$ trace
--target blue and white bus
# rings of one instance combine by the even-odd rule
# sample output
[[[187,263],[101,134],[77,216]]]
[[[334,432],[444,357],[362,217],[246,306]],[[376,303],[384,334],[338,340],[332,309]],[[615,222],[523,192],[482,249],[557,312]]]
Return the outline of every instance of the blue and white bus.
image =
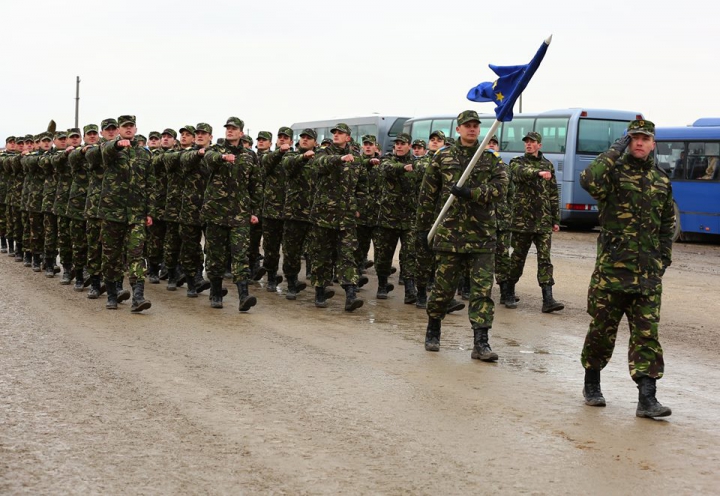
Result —
[[[689,127],[656,127],[656,156],[658,165],[666,171],[672,180],[676,215],[675,239],[682,239],[691,233],[720,235],[720,118],[707,118],[698,120]]]
[[[591,227],[598,224],[597,202],[579,185],[579,175],[599,153],[606,151],[615,140],[622,136],[630,121],[642,118],[642,114],[637,112],[614,110],[570,108],[536,113],[517,113],[512,121],[503,123],[498,132],[502,158],[507,164],[511,158],[524,153],[523,137],[531,130],[542,135],[542,153],[554,164],[559,188],[561,222],[565,225],[579,227]],[[448,137],[456,137],[457,115],[438,115],[410,119],[404,123],[404,131],[410,133],[414,139],[427,139],[431,131],[442,130]],[[495,118],[494,114],[481,114],[481,140]]]
[[[317,140],[319,144],[324,138],[332,138],[330,130],[339,123],[345,123],[350,126],[352,133],[352,138],[359,143],[363,135],[373,135],[377,137],[379,149],[385,153],[391,152],[394,144],[394,138],[403,130],[403,125],[408,119],[408,117],[391,116],[386,116],[375,114],[369,116],[345,118],[337,118],[294,123],[292,128],[296,138],[303,129],[310,128],[315,130],[318,136]]]

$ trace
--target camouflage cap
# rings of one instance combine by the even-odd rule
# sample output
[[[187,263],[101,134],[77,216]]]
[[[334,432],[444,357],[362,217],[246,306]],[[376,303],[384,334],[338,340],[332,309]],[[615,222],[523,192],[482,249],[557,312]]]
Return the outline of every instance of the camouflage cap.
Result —
[[[88,124],[83,127],[83,132],[84,134],[88,134],[90,132],[96,132],[96,134],[99,130],[97,125],[95,124]]]
[[[41,139],[41,135],[45,133],[41,133],[33,136],[33,141],[35,142],[39,142]]]
[[[479,116],[476,111],[472,110],[467,110],[460,113],[457,118],[458,125],[462,125],[468,122],[475,121],[481,123]]]
[[[177,132],[170,128],[165,128],[161,134],[162,135],[168,134],[169,135],[174,139],[178,138],[177,137]]]
[[[218,138],[216,143],[218,144],[216,145],[224,145],[225,141],[225,138]]]
[[[410,143],[412,142],[412,138],[410,134],[406,133],[399,133],[396,137],[394,141],[396,142],[401,141],[399,142]]]
[[[185,131],[193,135],[195,135],[195,133],[196,131],[194,126],[190,125],[185,125],[179,129],[180,134],[181,133],[184,131]]]
[[[542,143],[542,137],[539,133],[534,131],[529,131],[522,139],[522,141],[532,140],[537,142],[538,143]]]
[[[136,116],[132,115],[120,115],[117,120],[119,124],[120,127],[125,126],[123,125],[129,124],[136,125]]]
[[[420,139],[418,139],[413,141],[412,146],[420,146],[424,148],[428,147],[427,146],[425,141]]]
[[[313,139],[313,140],[317,140],[317,132],[313,129],[309,128],[305,128],[300,132],[299,136],[307,136]]]
[[[644,134],[654,137],[655,133],[655,125],[653,122],[646,120],[634,120],[628,125],[627,132],[628,135],[633,134]]]
[[[41,133],[39,136],[40,141],[45,140],[52,140],[53,137],[52,134],[48,132],[43,132],[45,133]]]
[[[113,118],[108,118],[101,121],[101,130],[105,130],[109,127],[116,127],[117,129],[118,125],[117,120]]]
[[[156,139],[160,139],[161,137],[161,133],[157,131],[151,131],[148,136],[150,140],[151,139],[156,138]]]
[[[321,145],[327,145],[332,144],[332,139],[328,138],[324,138],[321,143]]]
[[[268,131],[262,131],[258,132],[257,140],[266,140],[271,141],[272,139],[272,133]]]
[[[377,139],[376,136],[367,134],[369,135],[364,135],[361,140],[362,143],[370,143],[375,144],[377,143]]]
[[[493,142],[499,143],[499,140],[497,135],[495,134],[493,135],[492,135],[489,141],[490,142],[495,141]]]
[[[65,131],[59,131],[55,133],[54,138],[55,139],[60,139],[67,138],[67,132]]]
[[[142,141],[146,143],[147,142],[147,138],[144,135],[138,134],[135,135],[135,140],[138,141]]]
[[[430,134],[429,138],[436,137],[437,137],[443,140],[444,141],[446,140],[446,136],[444,132],[440,130],[435,130]]]
[[[23,141],[28,142],[32,142],[34,141],[34,137],[33,135],[27,134],[26,136],[25,134]]]
[[[13,136],[8,136],[5,142],[7,143],[11,142],[15,142],[16,140],[17,139]]]
[[[198,123],[196,127],[196,131],[201,131],[205,132],[209,134],[212,134],[213,130],[212,126],[207,123]]]
[[[235,127],[241,130],[245,129],[244,128],[244,121],[237,117],[232,117],[232,116],[227,119],[225,126],[226,128],[230,126]]]
[[[344,133],[350,135],[351,135],[351,130],[349,126],[347,124],[343,123],[339,123],[331,129],[331,133],[338,132]]]
[[[454,145],[456,142],[455,138],[449,137],[445,140],[446,145]]]
[[[253,143],[253,138],[249,135],[243,135],[240,139],[240,141],[243,141],[249,143],[251,146]]]
[[[279,135],[283,135],[287,136],[291,138],[293,137],[293,131],[290,127],[282,126],[284,127],[280,127],[277,134]]]
[[[81,130],[78,128],[71,128],[67,130],[67,133],[68,137],[76,136],[80,137],[81,135]]]

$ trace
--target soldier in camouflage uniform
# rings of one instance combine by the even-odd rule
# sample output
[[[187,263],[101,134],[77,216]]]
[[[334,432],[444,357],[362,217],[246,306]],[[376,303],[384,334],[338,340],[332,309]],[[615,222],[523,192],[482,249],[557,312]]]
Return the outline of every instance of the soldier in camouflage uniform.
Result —
[[[206,269],[211,285],[211,308],[222,308],[223,289],[222,280],[228,260],[228,245],[233,277],[233,282],[238,286],[239,300],[239,312],[247,311],[257,303],[256,297],[249,295],[248,289],[249,267],[247,252],[249,242],[250,224],[259,221],[256,213],[260,211],[259,196],[259,178],[251,156],[242,146],[240,140],[243,134],[244,122],[236,117],[229,117],[225,125],[226,133],[223,145],[216,145],[205,151],[199,151],[204,157],[209,174],[201,215],[202,220],[206,223]]]
[[[16,153],[5,158],[5,170],[9,175],[10,179],[8,187],[8,196],[9,216],[15,243],[15,247],[14,254],[16,262],[23,262],[23,244],[24,220],[23,215],[22,196],[25,174],[22,167],[21,159],[24,152],[30,153],[33,141],[30,135],[16,138]]]
[[[298,292],[304,290],[307,286],[305,282],[299,282],[298,277],[301,267],[301,260],[305,243],[312,226],[310,220],[314,183],[314,163],[317,133],[312,129],[304,129],[300,134],[300,143],[297,151],[288,151],[282,159],[281,165],[285,179],[286,188],[285,201],[283,212],[284,218],[284,228],[282,244],[283,256],[283,273],[287,281],[288,287],[286,299],[295,300]]]
[[[628,357],[630,374],[640,390],[636,416],[649,418],[669,416],[672,411],[656,400],[656,381],[664,375],[664,359],[658,333],[662,287],[662,276],[671,263],[675,216],[671,183],[666,174],[656,165],[653,155],[655,125],[648,120],[634,120],[628,127],[627,135],[615,142],[608,151],[601,154],[581,173],[580,183],[598,202],[601,232],[598,238],[597,258],[588,293],[588,312],[592,318],[581,355],[581,361],[585,369],[584,394],[586,404],[593,406],[606,406],[600,387],[600,372],[607,364],[613,353],[618,327],[624,314],[631,328]]]
[[[86,197],[85,212],[87,235],[87,261],[86,266],[89,276],[90,289],[87,295],[87,299],[98,299],[106,290],[105,285],[101,282],[102,254],[101,224],[99,209],[103,177],[105,168],[101,151],[101,145],[108,141],[114,140],[118,133],[117,122],[115,118],[108,118],[101,121],[101,138],[98,144],[91,145],[85,152],[88,174],[88,185]],[[123,292],[122,294],[118,293],[117,298],[118,302],[123,301],[129,298],[129,292]]]
[[[149,135],[151,145],[159,144],[151,149],[151,158],[155,179],[155,208],[157,217],[153,221],[152,225],[147,227],[146,253],[148,261],[148,281],[152,284],[160,284],[160,269],[164,256],[164,244],[166,235],[167,225],[164,219],[168,184],[168,178],[163,156],[168,152],[174,149],[175,145],[176,132],[169,128],[160,133],[152,131]]]
[[[277,276],[283,232],[283,211],[285,200],[285,171],[280,165],[283,158],[293,147],[293,130],[288,127],[282,127],[278,130],[276,149],[263,155],[261,161],[264,182],[262,218],[263,232],[262,231],[264,257],[263,266],[267,273],[267,292],[273,292],[277,291],[277,284],[283,280]]]
[[[261,266],[262,257],[260,254],[260,248],[262,240],[262,228],[263,224],[261,216],[257,223],[250,226],[250,234],[249,259],[251,270],[251,278],[255,281],[259,281],[266,273],[265,268]],[[263,156],[271,152],[272,138],[272,133],[268,131],[260,131],[256,139],[257,145],[257,151],[256,155],[258,172],[260,181],[260,190],[259,194],[262,203],[264,194],[264,184],[265,182],[263,170],[260,166]]]
[[[123,275],[123,253],[126,254],[129,276],[133,288],[131,312],[138,313],[151,307],[151,301],[144,299],[144,288],[145,272],[144,260],[145,226],[151,224],[154,211],[152,194],[154,182],[150,153],[146,148],[139,147],[134,139],[137,129],[135,116],[123,115],[118,118],[119,134],[115,139],[102,144],[102,155],[105,168],[99,207],[99,213],[102,220],[102,271],[107,291],[107,309],[117,309],[118,301],[117,297]]]
[[[156,131],[151,131],[148,136],[148,142],[147,147],[152,153],[153,151],[161,148],[161,136],[160,132]],[[157,182],[157,177],[156,180]]]
[[[470,267],[471,289],[468,314],[474,334],[474,347],[470,357],[486,361],[495,361],[499,357],[490,348],[488,334],[493,322],[494,304],[491,295],[493,281],[494,257],[497,225],[495,204],[506,195],[508,182],[506,168],[496,152],[483,150],[477,164],[462,187],[456,184],[479,147],[480,120],[476,111],[468,110],[458,115],[456,132],[461,136],[457,144],[438,151],[425,172],[419,196],[416,223],[419,241],[426,240],[437,213],[451,193],[457,198],[438,228],[433,240],[433,248],[436,253],[437,266],[434,286],[427,305],[428,323],[424,349],[438,352],[441,332],[441,322],[466,267]]]
[[[183,174],[180,162],[181,150],[191,149],[194,143],[194,128],[191,134],[187,128],[184,133],[180,129],[180,144],[178,148],[169,150],[163,154],[162,159],[166,168],[167,178],[167,192],[165,202],[164,219],[166,223],[166,228],[164,246],[164,262],[168,272],[167,290],[174,291],[181,285],[181,271],[179,267],[179,255],[182,241],[179,232],[179,214],[182,203]]]
[[[377,299],[387,299],[388,293],[391,289],[387,282],[398,240],[401,244],[400,258],[401,262],[401,275],[404,276],[405,291],[404,304],[415,304],[417,297],[414,281],[416,266],[414,250],[415,237],[412,230],[413,218],[417,206],[416,195],[417,173],[414,168],[414,158],[410,151],[412,139],[408,133],[399,133],[396,138],[393,154],[383,158],[379,166],[382,189],[379,202],[377,227],[374,231],[375,265],[378,281]]]
[[[509,273],[510,273],[510,252],[509,252],[511,237],[512,210],[514,186],[511,177],[509,177],[508,190],[506,197],[499,200],[496,205],[498,225],[497,232],[497,238],[495,258],[495,279],[500,288],[500,304],[505,304],[507,294]],[[487,148],[495,152],[500,152],[498,135],[493,135],[490,139]],[[511,176],[511,171],[508,169],[508,175]]]
[[[42,194],[42,210],[44,214],[44,241],[45,263],[45,276],[54,277],[55,271],[54,267],[58,256],[58,217],[54,212],[54,205],[56,197],[59,172],[57,166],[63,167],[67,162],[67,131],[60,131],[55,133],[54,142],[55,147],[53,151],[41,159],[40,164],[44,172],[44,182]],[[61,264],[69,263],[66,258],[61,257]],[[67,252],[63,253],[67,258]],[[65,284],[64,280],[60,282]]]
[[[58,248],[63,269],[61,284],[66,285],[71,284],[73,276],[72,265],[73,258],[70,219],[67,215],[67,209],[72,179],[71,165],[69,159],[70,155],[82,142],[81,132],[79,128],[72,128],[67,131],[67,146],[63,153],[56,154],[53,158],[53,163],[57,179],[55,196],[52,207],[52,211],[57,218]],[[80,279],[82,280],[82,273]]]
[[[378,202],[381,192],[381,180],[379,171],[380,155],[377,149],[377,140],[375,135],[366,135],[361,138],[363,149],[361,159],[362,168],[359,181],[365,181],[367,193],[367,200],[361,208],[360,215],[357,219],[357,228],[358,248],[355,253],[355,260],[360,272],[358,286],[361,287],[368,282],[367,277],[362,275],[363,270],[373,266],[374,262],[367,259],[374,232],[378,219]]]
[[[337,274],[346,292],[345,310],[351,312],[363,305],[363,301],[356,297],[358,273],[354,258],[354,254],[357,247],[356,220],[368,193],[363,189],[363,183],[359,182],[361,165],[359,154],[354,153],[350,146],[351,130],[347,124],[339,123],[332,130],[333,144],[316,152],[315,157],[317,179],[310,219],[313,223],[310,242],[308,248],[311,264],[311,280],[316,292],[315,307],[323,308],[327,306],[325,286],[331,282],[333,275],[333,253],[337,253]]]
[[[5,158],[15,152],[15,136],[10,136],[6,138],[5,150],[0,153],[0,253],[8,253],[8,245],[11,245],[9,250],[14,251],[14,244],[12,235],[9,226],[7,211],[7,205],[8,187],[10,178],[4,166]]]
[[[542,313],[548,313],[562,310],[565,306],[553,299],[552,286],[554,285],[553,268],[550,257],[552,232],[559,232],[559,202],[557,184],[553,163],[545,158],[540,150],[542,146],[542,137],[539,133],[531,131],[523,138],[526,151],[524,155],[511,159],[509,166],[514,188],[513,195],[512,222],[510,228],[512,232],[511,246],[513,250],[511,260],[504,301],[507,308],[516,308],[515,285],[521,277],[530,246],[534,243],[537,250],[538,267],[537,280],[541,288],[543,300]]]
[[[147,138],[143,135],[137,134],[135,138],[136,141],[138,146],[141,147],[147,147]]]
[[[414,158],[419,159],[423,157],[427,154],[427,144],[424,140],[420,139],[415,139],[412,144],[412,153]]]
[[[38,272],[42,269],[40,262],[43,251],[43,218],[42,207],[44,176],[39,164],[41,158],[49,153],[52,141],[49,135],[43,133],[40,137],[40,146],[38,150],[27,153],[22,156],[21,162],[25,175],[25,208],[28,213],[30,235],[29,242],[25,249],[32,253],[32,265],[33,271]]]
[[[84,146],[75,148],[70,154],[69,161],[72,177],[72,182],[70,187],[66,213],[70,220],[70,225],[72,249],[72,259],[75,278],[74,290],[80,292],[84,290],[84,275],[83,271],[87,260],[87,235],[85,215],[85,210],[89,178],[86,157],[86,153],[91,146],[97,143],[99,139],[98,126],[94,124],[84,125],[83,132]]]

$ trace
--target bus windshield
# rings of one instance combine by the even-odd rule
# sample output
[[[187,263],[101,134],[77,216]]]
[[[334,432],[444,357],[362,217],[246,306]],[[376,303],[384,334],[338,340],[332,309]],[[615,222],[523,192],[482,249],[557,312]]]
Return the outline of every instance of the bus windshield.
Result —
[[[588,119],[579,119],[578,136],[577,154],[597,155],[606,151],[615,140],[622,136],[629,123],[625,120],[621,121]]]

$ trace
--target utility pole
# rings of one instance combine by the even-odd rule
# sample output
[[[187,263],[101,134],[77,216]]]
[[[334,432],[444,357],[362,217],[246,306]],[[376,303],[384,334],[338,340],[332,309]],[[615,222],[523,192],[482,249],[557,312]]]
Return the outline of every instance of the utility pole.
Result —
[[[519,97],[519,113],[522,113],[522,92]]]
[[[77,76],[76,81],[76,88],[75,109],[75,127],[78,128],[79,126],[79,94],[80,80],[79,76]]]

